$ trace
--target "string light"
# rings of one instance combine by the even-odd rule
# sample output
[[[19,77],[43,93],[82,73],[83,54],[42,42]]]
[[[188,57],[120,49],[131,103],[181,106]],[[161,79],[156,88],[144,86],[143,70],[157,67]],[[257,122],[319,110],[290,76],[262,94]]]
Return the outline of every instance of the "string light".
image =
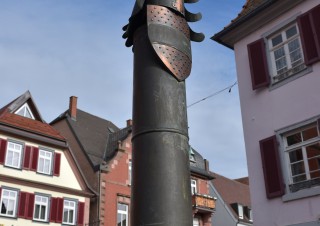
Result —
[[[230,93],[233,87],[239,83],[237,81],[235,82],[231,85],[220,90],[210,95],[195,102],[187,106],[187,108],[188,108],[197,104],[205,100],[215,96],[221,93],[226,90],[230,90],[228,92]]]

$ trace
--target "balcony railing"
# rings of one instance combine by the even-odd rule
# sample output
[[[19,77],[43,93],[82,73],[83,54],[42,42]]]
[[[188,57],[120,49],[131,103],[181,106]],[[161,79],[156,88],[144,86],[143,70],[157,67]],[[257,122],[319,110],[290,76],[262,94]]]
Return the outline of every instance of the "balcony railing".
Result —
[[[213,212],[214,208],[215,210],[216,199],[213,197],[207,195],[197,194],[193,194],[192,197],[192,203],[193,207],[198,209],[207,210],[209,212]]]

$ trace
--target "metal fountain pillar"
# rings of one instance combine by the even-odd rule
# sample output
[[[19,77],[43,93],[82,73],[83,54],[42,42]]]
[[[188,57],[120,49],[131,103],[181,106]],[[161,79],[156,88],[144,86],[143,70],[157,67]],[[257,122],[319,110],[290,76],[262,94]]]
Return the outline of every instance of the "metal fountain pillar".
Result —
[[[134,8],[128,24],[124,28],[127,48],[133,45],[134,59],[133,105],[133,133],[132,141],[133,149],[132,188],[130,220],[132,226],[192,226],[191,190],[190,185],[189,153],[185,79],[190,75],[192,62],[190,41],[202,41],[205,36],[201,33],[196,33],[191,30],[187,22],[194,22],[201,19],[201,14],[192,14],[185,9],[184,3],[194,3],[198,0],[136,0]]]

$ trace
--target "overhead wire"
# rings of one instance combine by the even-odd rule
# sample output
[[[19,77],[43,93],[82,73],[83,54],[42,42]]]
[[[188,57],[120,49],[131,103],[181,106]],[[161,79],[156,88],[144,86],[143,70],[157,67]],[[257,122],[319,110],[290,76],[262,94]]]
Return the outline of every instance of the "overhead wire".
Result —
[[[230,93],[233,87],[239,83],[237,81],[235,82],[231,85],[220,90],[212,94],[197,101],[187,106],[187,108],[188,108],[197,104],[203,101],[213,97],[225,91],[225,90],[229,90],[229,94]]]

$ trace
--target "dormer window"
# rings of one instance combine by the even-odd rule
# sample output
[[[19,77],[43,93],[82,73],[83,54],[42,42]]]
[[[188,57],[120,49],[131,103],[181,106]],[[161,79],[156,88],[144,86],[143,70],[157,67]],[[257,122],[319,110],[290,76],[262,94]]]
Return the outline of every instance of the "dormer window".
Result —
[[[32,119],[35,119],[33,115],[31,110],[30,109],[29,105],[26,103],[20,107],[15,113],[15,114],[25,117]]]
[[[192,148],[190,146],[189,155],[189,160],[193,162],[197,161],[195,159],[195,155]]]

